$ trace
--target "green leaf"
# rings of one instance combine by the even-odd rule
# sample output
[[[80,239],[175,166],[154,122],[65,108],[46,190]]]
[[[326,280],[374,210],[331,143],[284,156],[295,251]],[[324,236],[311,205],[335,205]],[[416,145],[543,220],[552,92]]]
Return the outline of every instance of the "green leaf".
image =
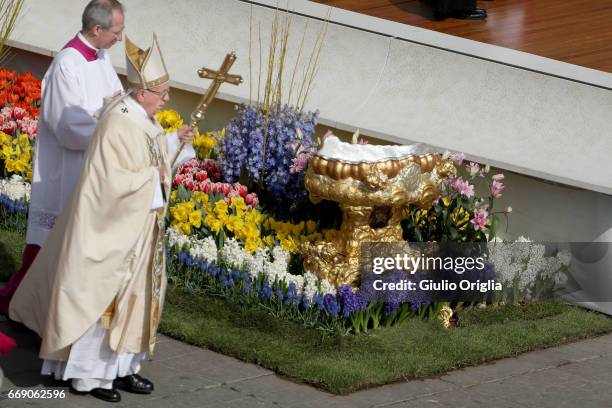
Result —
[[[192,194],[192,192],[182,185],[182,184],[178,186],[177,193],[177,197],[179,201],[187,201],[191,200]]]

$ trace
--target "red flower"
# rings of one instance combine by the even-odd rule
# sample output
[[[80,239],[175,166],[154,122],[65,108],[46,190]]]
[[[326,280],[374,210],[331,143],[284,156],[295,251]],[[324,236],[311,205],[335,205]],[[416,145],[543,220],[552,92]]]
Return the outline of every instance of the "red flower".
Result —
[[[208,177],[207,172],[204,170],[200,170],[202,171],[198,171],[195,175],[195,179],[199,181],[203,181],[207,179]]]
[[[12,118],[15,120],[19,120],[23,119],[26,115],[27,113],[25,109],[19,107],[15,107],[12,112]]]
[[[209,179],[204,181],[200,183],[200,188],[203,192],[208,194],[211,190],[212,186],[212,184]]]
[[[15,347],[16,343],[13,339],[7,336],[0,332],[0,355],[5,355],[7,354]]]
[[[8,120],[2,124],[1,130],[8,134],[11,134],[16,130],[17,126],[16,122],[12,120]]]

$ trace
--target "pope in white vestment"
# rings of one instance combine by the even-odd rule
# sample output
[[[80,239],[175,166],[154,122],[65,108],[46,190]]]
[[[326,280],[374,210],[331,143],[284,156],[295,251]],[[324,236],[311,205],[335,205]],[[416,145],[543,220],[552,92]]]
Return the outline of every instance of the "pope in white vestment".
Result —
[[[44,359],[43,374],[54,374],[57,378],[72,379],[72,386],[79,392],[113,388],[113,379],[137,374],[146,352],[152,352],[161,315],[166,283],[163,238],[163,223],[171,177],[166,140],[163,130],[154,118],[154,114],[169,98],[168,74],[155,37],[153,45],[145,52],[126,40],[126,51],[128,63],[128,81],[133,96],[116,97],[108,103],[86,153],[79,180],[69,202],[61,212],[49,236],[17,291],[10,305],[10,317],[38,333],[42,339],[40,357]],[[153,387],[148,380],[137,377],[150,384],[149,388],[132,387],[134,392],[148,393]]]

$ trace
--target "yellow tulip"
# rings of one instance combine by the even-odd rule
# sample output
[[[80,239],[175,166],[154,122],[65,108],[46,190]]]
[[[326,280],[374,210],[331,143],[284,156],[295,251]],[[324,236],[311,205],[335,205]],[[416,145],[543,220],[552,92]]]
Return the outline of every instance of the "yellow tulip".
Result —
[[[178,112],[174,110],[162,110],[156,114],[157,122],[163,127],[165,132],[168,133],[173,132],[179,129],[183,126],[183,120]]]

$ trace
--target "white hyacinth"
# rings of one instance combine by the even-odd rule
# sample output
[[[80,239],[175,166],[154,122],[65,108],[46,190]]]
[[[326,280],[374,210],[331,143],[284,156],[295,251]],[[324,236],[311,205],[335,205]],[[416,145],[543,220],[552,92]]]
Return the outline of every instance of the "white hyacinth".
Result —
[[[192,240],[192,244],[190,250],[189,248],[189,253],[191,257],[201,260],[205,260],[209,263],[217,262],[218,251],[216,243],[214,239],[210,236],[200,240],[196,239]]]
[[[336,287],[326,280],[318,279],[316,275],[310,272],[305,272],[304,276],[287,273],[291,255],[280,246],[275,246],[271,251],[267,248],[259,248],[252,254],[243,249],[239,241],[233,238],[226,239],[222,248],[218,249],[213,238],[209,236],[203,239],[185,235],[174,225],[167,229],[166,235],[170,246],[176,245],[183,250],[188,250],[191,256],[200,260],[217,261],[217,254],[229,266],[241,270],[246,270],[251,278],[257,278],[261,273],[270,284],[284,281],[286,285],[294,283],[299,297],[306,296],[310,302],[317,292],[322,296],[328,293],[336,295]]]
[[[245,251],[244,251],[239,242],[239,241],[234,238],[230,238],[225,240],[223,247],[221,249],[220,254],[222,258],[229,266],[241,271],[245,269],[252,259],[252,255]]]
[[[14,175],[7,179],[0,179],[0,194],[6,195],[12,200],[16,201],[20,199],[25,199],[26,202],[29,202],[30,198],[31,188],[31,184],[24,180],[22,176],[18,175]]]
[[[170,226],[166,231],[166,235],[170,246],[178,246],[179,249],[190,248],[191,244],[191,241],[189,237],[181,233],[177,226]]]

